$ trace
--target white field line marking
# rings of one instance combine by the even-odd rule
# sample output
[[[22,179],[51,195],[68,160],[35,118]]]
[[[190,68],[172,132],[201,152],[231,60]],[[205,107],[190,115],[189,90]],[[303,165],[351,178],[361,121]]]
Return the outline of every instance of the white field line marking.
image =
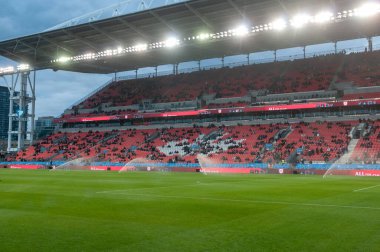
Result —
[[[127,192],[137,190],[157,189],[175,188],[189,187],[203,185],[208,185],[204,183],[199,183],[201,184],[182,185],[174,186],[170,186],[154,187],[136,188],[124,189],[118,190],[100,191],[95,193],[102,194],[123,194],[123,192]]]
[[[357,192],[366,190],[378,187],[380,186],[380,184],[378,185],[377,185],[369,187],[358,189],[353,191],[353,192]]]
[[[380,207],[357,206],[347,205],[320,204],[314,203],[299,203],[293,202],[271,201],[248,200],[232,199],[219,198],[203,197],[193,197],[181,196],[165,195],[143,194],[131,194],[119,192],[119,193],[115,192],[117,193],[107,193],[110,194],[130,196],[136,196],[164,198],[186,199],[193,200],[219,201],[230,202],[256,203],[261,204],[266,204],[289,205],[301,206],[314,207],[344,208],[349,209],[361,209],[376,210],[380,210]]]

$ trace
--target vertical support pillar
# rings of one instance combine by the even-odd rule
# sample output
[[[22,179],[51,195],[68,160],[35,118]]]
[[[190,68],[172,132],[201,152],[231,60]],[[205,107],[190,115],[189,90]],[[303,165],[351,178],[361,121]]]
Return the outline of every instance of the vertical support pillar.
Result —
[[[373,42],[372,37],[368,37],[368,52],[372,52],[373,50]]]
[[[334,45],[334,51],[336,55],[338,52],[337,47],[337,43],[335,40]]]
[[[11,86],[8,86],[9,92],[10,92],[9,103],[10,103],[9,110],[9,115],[8,134],[8,139],[7,152],[11,152],[12,150],[12,139],[13,121],[14,102],[14,94],[17,81],[16,83],[14,80],[14,75],[12,75],[12,81]]]
[[[224,55],[221,59],[222,64],[222,68],[226,67],[225,66],[225,58]]]
[[[274,50],[274,62],[277,62],[277,50]]]
[[[158,66],[155,66],[155,77],[159,76],[158,75]]]
[[[248,52],[247,57],[247,64],[250,65],[250,54]]]
[[[31,82],[29,82],[32,95],[31,99],[32,107],[30,115],[31,119],[31,123],[30,138],[30,142],[31,146],[34,142],[35,132],[35,108],[36,94],[35,89],[36,75],[36,71],[34,71],[33,74],[33,81]],[[115,82],[117,77],[115,72]]]
[[[303,59],[306,59],[306,46],[304,46],[303,49]]]
[[[201,60],[199,60],[198,63],[198,71],[201,71]]]
[[[27,92],[28,76],[29,72],[27,73],[23,72],[22,74],[21,72],[21,83],[20,87],[21,87],[19,95],[19,110],[17,111],[18,117],[18,140],[17,149],[19,150],[23,148],[25,143],[25,135],[26,131],[25,127],[25,123],[27,120],[27,106],[26,102],[27,96]]]
[[[173,73],[174,75],[178,75],[179,64],[178,63],[174,63],[176,64],[173,64]]]
[[[135,72],[135,79],[139,78],[138,77],[138,69],[136,69]]]

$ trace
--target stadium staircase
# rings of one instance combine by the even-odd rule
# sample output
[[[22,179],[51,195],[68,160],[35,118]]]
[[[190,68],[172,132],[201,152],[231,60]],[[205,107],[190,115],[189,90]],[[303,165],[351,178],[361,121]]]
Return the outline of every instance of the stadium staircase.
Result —
[[[330,88],[329,89],[335,85],[339,79],[339,76],[342,72],[344,68],[345,62],[345,57],[343,57],[338,68],[337,68],[333,77],[330,84]]]
[[[347,148],[348,150],[345,154],[340,157],[334,164],[346,164],[350,162],[352,154],[353,154],[358,143],[360,139],[352,139],[349,144]]]

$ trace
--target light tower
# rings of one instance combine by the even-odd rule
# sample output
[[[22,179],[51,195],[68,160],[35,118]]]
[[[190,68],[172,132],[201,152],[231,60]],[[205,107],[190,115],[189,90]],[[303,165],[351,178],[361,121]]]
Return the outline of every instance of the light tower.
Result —
[[[11,67],[6,68],[6,71],[0,71],[0,76],[4,77],[5,80],[10,79],[10,83],[6,81],[9,90],[10,96],[9,100],[10,104],[9,115],[8,139],[7,152],[15,152],[24,148],[26,140],[30,140],[30,144],[32,144],[34,140],[35,116],[35,103],[36,99],[35,92],[35,87],[36,71],[30,69],[29,65],[25,64],[21,64],[15,69]],[[30,129],[28,132],[28,126],[29,125]]]

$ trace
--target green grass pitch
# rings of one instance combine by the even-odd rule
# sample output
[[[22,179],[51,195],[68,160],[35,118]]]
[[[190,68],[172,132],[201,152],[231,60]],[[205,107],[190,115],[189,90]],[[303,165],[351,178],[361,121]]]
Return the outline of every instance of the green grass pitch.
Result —
[[[0,251],[240,251],[380,251],[380,179],[365,177],[339,177],[331,176],[325,179],[319,176],[283,175],[207,175],[191,173],[134,172],[118,173],[113,172],[55,171],[50,172],[45,170],[35,171],[0,169]]]

